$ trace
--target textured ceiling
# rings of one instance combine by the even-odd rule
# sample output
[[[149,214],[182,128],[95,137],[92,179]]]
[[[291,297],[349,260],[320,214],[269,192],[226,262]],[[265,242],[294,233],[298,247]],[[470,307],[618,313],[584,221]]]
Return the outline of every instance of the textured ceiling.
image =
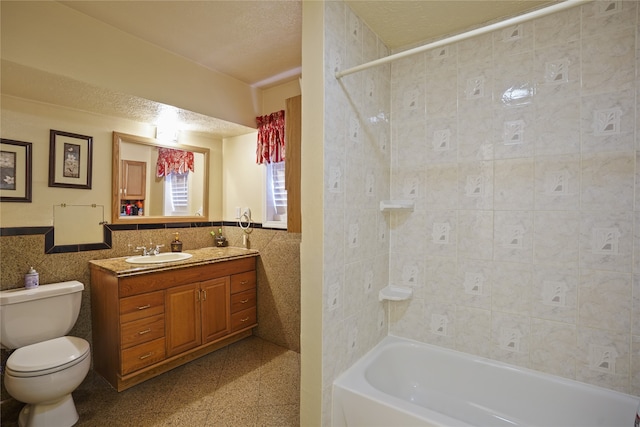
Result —
[[[302,5],[301,0],[281,0],[235,1],[207,0],[77,1],[59,1],[73,9],[208,68],[228,75],[255,87],[265,88],[297,79],[301,71]],[[461,32],[538,8],[553,1],[515,0],[425,0],[419,1],[397,0],[347,0],[348,4],[393,51]],[[2,61],[2,93],[153,124],[165,106],[154,102],[89,86],[83,83]],[[175,110],[189,125],[190,130],[210,133],[219,138],[247,133],[249,128],[184,110]]]
[[[142,123],[154,124],[168,109],[175,113],[176,119],[182,124],[180,129],[196,132],[201,132],[220,138],[242,135],[252,132],[254,129],[233,123],[137,97],[105,89],[65,77],[45,72],[11,62],[2,60],[1,67],[2,71],[1,78],[2,93],[7,95],[36,100],[42,102],[134,121]]]
[[[169,1],[61,1],[62,4],[208,68],[236,78],[244,83],[261,87],[296,79],[301,71],[302,55],[301,47],[302,35],[302,6],[299,0],[226,1],[212,1],[173,0]]]
[[[466,31],[491,23],[525,13],[558,1],[514,0],[422,0],[418,1],[402,0],[376,0],[372,1],[352,0],[345,1],[385,43],[392,51],[411,46],[421,42],[430,41]]]
[[[267,87],[297,78],[301,70],[302,4],[300,0],[224,1],[220,0],[116,1],[74,1],[59,2],[69,7],[208,68],[236,78],[250,85]],[[346,0],[348,4],[382,40],[392,50],[458,33],[538,8],[553,1],[523,0]]]

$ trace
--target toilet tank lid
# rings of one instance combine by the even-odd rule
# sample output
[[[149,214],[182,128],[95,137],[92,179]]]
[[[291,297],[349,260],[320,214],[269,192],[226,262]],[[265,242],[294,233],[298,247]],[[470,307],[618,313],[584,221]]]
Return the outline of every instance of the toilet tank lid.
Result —
[[[84,287],[83,283],[76,281],[69,281],[42,285],[32,289],[20,288],[0,291],[0,305],[14,304],[38,298],[46,298],[82,291]]]

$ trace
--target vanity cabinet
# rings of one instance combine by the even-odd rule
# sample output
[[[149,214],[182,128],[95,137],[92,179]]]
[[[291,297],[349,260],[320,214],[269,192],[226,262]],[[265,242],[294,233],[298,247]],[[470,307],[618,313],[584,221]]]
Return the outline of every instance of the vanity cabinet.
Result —
[[[222,337],[230,333],[230,282],[229,277],[224,277],[173,288],[167,290],[165,301],[167,324],[166,333],[166,340],[167,356],[172,356]]]
[[[123,390],[248,336],[257,324],[256,301],[256,257],[243,258],[171,269],[152,269],[147,272],[126,275],[91,264],[91,297],[94,370],[102,376],[119,391]]]

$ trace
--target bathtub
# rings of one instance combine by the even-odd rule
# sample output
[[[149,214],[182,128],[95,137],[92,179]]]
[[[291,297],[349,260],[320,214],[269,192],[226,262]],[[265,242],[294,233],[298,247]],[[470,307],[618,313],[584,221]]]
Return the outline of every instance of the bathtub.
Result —
[[[639,398],[618,392],[430,345],[389,336],[334,381],[332,419],[333,427],[399,427],[403,426],[496,427],[511,426],[574,427],[633,427]]]

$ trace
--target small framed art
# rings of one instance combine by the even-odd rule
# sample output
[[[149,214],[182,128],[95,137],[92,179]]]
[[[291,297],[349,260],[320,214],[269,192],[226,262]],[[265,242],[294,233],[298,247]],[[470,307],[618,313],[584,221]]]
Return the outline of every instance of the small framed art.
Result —
[[[32,143],[5,139],[0,139],[0,202],[32,202]]]
[[[91,189],[92,171],[92,137],[55,130],[50,130],[49,173],[49,187],[58,187],[82,189]]]

